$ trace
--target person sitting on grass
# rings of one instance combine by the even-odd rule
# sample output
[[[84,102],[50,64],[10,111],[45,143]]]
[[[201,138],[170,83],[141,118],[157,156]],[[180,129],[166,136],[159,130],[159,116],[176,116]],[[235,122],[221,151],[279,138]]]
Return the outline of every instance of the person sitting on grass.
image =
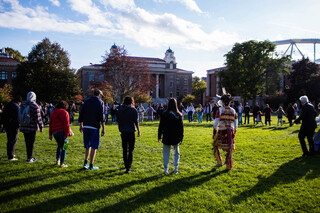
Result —
[[[221,97],[223,106],[219,108],[216,114],[214,122],[213,137],[213,144],[214,156],[217,161],[216,167],[222,167],[222,160],[219,149],[220,148],[228,153],[226,153],[226,158],[225,162],[227,170],[231,170],[233,167],[232,152],[235,150],[234,139],[237,128],[237,115],[234,109],[230,107],[231,98],[231,94],[226,94]]]
[[[49,131],[49,137],[50,141],[54,137],[58,145],[56,155],[57,165],[60,165],[61,168],[64,168],[69,167],[63,162],[65,161],[66,151],[63,147],[64,145],[64,141],[67,140],[68,136],[72,136],[74,135],[71,129],[70,128],[70,123],[69,114],[66,110],[68,109],[68,103],[65,101],[60,101],[56,106],[56,107],[53,111],[50,118]]]

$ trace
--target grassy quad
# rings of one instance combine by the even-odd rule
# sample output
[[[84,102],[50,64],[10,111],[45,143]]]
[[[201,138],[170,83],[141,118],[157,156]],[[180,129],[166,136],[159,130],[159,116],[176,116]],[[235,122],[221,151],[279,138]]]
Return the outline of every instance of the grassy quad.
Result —
[[[164,176],[162,162],[162,145],[157,142],[157,132],[158,122],[151,123],[147,122],[141,125],[142,136],[136,140],[132,173],[124,174],[120,136],[116,125],[107,124],[106,129],[106,135],[102,139],[97,155],[95,165],[101,168],[96,171],[85,171],[81,169],[83,164],[84,152],[82,137],[76,125],[71,126],[76,135],[70,139],[70,143],[66,158],[66,164],[70,167],[62,169],[55,165],[56,142],[48,140],[48,128],[46,127],[43,133],[37,133],[34,156],[40,160],[32,164],[26,163],[26,150],[23,135],[20,133],[15,155],[20,160],[15,162],[6,161],[6,134],[0,134],[0,185],[0,212],[154,212],[320,212],[320,155],[304,158],[300,157],[302,153],[297,136],[300,125],[295,125],[291,128],[286,122],[283,127],[276,127],[276,117],[273,117],[273,123],[272,127],[257,125],[244,125],[239,128],[236,137],[236,151],[234,155],[234,170],[226,172],[224,167],[216,169],[211,149],[212,125],[185,122],[185,133],[184,142],[180,149],[181,154],[179,172],[178,176],[173,174],[172,157],[170,161],[170,176]]]

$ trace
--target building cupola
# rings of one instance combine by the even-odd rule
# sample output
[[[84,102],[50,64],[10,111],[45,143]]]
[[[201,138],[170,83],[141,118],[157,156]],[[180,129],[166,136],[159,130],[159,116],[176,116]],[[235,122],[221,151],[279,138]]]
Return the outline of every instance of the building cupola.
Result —
[[[174,53],[170,47],[168,47],[170,48],[166,50],[168,51],[166,51],[164,59],[166,63],[166,68],[171,69],[175,69],[176,67],[176,63],[177,65],[176,60],[174,54]]]

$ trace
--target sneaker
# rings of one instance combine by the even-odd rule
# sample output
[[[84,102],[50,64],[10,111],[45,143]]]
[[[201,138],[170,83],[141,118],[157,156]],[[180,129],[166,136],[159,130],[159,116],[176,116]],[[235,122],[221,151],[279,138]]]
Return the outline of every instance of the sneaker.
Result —
[[[89,170],[98,170],[100,168],[98,167],[89,167]]]
[[[56,163],[56,165],[60,165],[60,160],[57,160]]]
[[[179,173],[178,170],[173,170],[175,171],[172,173],[177,174]]]
[[[83,169],[88,169],[89,167],[89,165],[88,164],[84,164],[83,167]]]
[[[131,172],[131,169],[126,169],[125,173],[128,174]]]
[[[215,167],[222,167],[222,164],[216,164]]]
[[[12,159],[8,159],[8,161],[17,161],[19,159],[15,158],[10,158]]]
[[[32,159],[27,159],[28,164],[29,163],[32,163],[38,160],[36,159],[38,158],[30,158]]]
[[[65,164],[63,164],[59,166],[61,167],[59,168],[67,168],[69,166]]]
[[[169,175],[169,174],[168,170],[164,170],[164,175]]]

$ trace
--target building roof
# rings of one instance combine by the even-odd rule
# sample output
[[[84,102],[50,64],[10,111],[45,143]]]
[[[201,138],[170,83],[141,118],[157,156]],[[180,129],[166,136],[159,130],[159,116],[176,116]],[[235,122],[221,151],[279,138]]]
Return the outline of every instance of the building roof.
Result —
[[[17,60],[13,58],[7,57],[0,57],[0,65],[5,66],[15,66],[19,64],[21,63]]]

